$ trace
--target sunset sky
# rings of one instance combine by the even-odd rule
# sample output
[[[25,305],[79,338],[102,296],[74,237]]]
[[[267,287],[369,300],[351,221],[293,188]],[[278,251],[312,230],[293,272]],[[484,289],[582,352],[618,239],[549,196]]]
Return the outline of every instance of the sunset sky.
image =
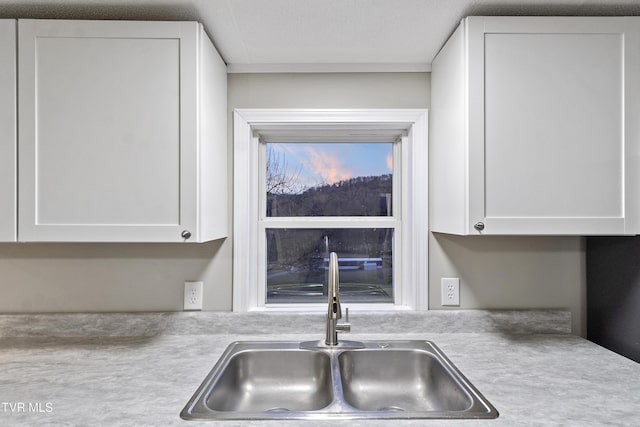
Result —
[[[350,178],[362,176],[372,176],[388,174],[392,172],[392,143],[269,143],[269,147],[277,153],[281,153],[286,162],[289,174],[298,172],[301,184],[310,187],[320,184],[330,184]]]

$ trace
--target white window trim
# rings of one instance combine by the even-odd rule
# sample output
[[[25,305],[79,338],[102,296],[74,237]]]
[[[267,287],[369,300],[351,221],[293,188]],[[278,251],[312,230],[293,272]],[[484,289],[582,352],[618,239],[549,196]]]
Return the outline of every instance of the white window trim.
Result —
[[[428,310],[428,146],[427,109],[351,109],[345,110],[327,109],[235,109],[234,114],[234,216],[233,275],[233,311],[312,311],[316,305],[308,304],[303,307],[261,306],[258,301],[265,296],[258,294],[259,275],[264,274],[259,268],[259,197],[255,192],[259,185],[261,167],[259,160],[259,134],[267,135],[273,131],[283,134],[301,129],[306,131],[315,130],[324,137],[336,130],[347,129],[356,132],[370,132],[385,133],[402,132],[402,232],[403,236],[400,261],[400,275],[402,283],[393,286],[400,289],[400,300],[393,304],[352,304],[353,310]]]

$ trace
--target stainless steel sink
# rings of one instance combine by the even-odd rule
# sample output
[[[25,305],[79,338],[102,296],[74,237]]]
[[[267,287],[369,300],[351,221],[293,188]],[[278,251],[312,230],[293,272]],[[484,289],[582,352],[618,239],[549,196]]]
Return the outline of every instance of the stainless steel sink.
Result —
[[[411,350],[401,349],[379,350],[347,351],[338,356],[344,397],[347,404],[364,411],[441,412],[465,412],[473,406],[472,396],[463,388],[447,368],[432,354],[423,350]]]
[[[365,341],[354,347],[347,345],[330,348],[315,347],[297,342],[235,342],[228,347],[181,413],[182,419],[331,419],[380,418],[384,419],[439,418],[497,418],[498,412],[458,370],[434,344],[428,341]]]
[[[325,407],[333,401],[333,391],[331,385],[331,367],[329,355],[319,352],[301,351],[296,349],[276,350],[263,349],[237,353],[222,372],[216,384],[212,389],[206,400],[207,407],[214,411],[246,413],[256,413],[278,411],[314,411]]]

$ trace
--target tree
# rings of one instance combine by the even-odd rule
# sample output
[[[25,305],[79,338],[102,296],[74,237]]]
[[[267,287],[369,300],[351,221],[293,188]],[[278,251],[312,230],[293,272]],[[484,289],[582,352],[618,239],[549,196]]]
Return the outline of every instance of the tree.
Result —
[[[288,165],[285,155],[274,150],[267,144],[266,175],[266,192],[268,195],[273,194],[299,194],[307,188],[299,182],[300,168],[294,172],[289,172]]]

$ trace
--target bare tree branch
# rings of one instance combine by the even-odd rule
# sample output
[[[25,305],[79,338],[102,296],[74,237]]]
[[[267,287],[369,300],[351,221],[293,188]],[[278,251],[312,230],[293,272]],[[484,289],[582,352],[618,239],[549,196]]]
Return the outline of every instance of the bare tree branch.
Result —
[[[308,188],[299,182],[301,166],[295,171],[290,173],[288,170],[288,164],[286,158],[283,153],[279,153],[272,149],[267,143],[266,176],[266,190],[267,194],[299,194]]]

